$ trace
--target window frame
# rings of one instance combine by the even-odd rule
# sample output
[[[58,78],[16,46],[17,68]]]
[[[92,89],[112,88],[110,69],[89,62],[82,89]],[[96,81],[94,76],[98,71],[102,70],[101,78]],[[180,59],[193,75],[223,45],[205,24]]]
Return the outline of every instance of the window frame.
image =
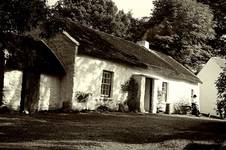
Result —
[[[165,97],[164,102],[167,102],[168,100],[168,82],[162,82],[162,96],[164,93]]]
[[[111,98],[112,94],[113,77],[113,75],[114,73],[111,71],[103,70],[102,74],[101,87],[101,97],[110,98]]]

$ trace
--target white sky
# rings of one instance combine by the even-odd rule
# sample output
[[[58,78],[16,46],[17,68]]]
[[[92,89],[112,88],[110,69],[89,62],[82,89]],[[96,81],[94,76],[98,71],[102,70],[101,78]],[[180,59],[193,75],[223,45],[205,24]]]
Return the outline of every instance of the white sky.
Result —
[[[152,1],[154,0],[113,0],[116,4],[119,10],[123,9],[126,13],[127,12],[131,10],[133,14],[134,17],[139,18],[147,16],[150,16],[151,10],[153,8]],[[58,0],[48,0],[49,4],[49,5],[53,5]]]
[[[151,10],[153,7],[152,0],[112,0],[116,3],[117,7],[121,10],[122,9],[126,12],[127,12],[131,10],[133,14],[134,17],[139,18],[143,17],[150,16]]]

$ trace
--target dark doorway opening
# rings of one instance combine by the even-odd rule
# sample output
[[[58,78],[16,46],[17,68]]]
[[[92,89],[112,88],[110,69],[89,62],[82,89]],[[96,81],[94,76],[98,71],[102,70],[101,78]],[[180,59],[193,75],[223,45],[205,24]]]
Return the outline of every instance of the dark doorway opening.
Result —
[[[146,78],[145,89],[145,98],[144,103],[145,111],[148,112],[152,112],[153,102],[153,79],[151,78]]]
[[[29,71],[25,71],[23,72],[22,83],[22,90],[21,95],[20,108],[20,112],[29,111],[27,112],[32,112],[37,111],[38,107],[39,92],[40,78],[40,73]]]
[[[153,111],[152,110],[153,104],[153,79],[150,78],[148,79],[150,83],[149,94],[150,95],[149,100],[149,112]]]

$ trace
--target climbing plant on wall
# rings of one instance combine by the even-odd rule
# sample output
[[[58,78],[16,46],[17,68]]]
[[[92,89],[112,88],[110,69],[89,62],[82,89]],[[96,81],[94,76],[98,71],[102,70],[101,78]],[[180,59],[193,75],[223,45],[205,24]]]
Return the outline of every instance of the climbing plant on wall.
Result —
[[[138,94],[138,84],[136,80],[132,77],[123,85],[122,86],[122,91],[127,92],[128,92],[128,95],[126,103],[127,103],[128,107],[130,112],[134,112],[139,111],[139,107]]]
[[[218,78],[216,82],[215,82],[218,93],[217,108],[217,114],[218,112],[221,118],[225,118],[226,117],[225,112],[226,114],[226,76],[224,72],[222,72]]]

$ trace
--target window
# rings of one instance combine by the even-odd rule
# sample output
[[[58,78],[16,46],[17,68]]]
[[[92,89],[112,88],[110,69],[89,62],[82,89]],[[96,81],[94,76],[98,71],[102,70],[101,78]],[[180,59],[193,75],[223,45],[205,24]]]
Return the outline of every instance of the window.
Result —
[[[191,89],[191,102],[194,103],[197,96],[194,92],[194,89]]]
[[[191,99],[193,99],[194,94],[194,90],[192,88],[191,90]]]
[[[167,82],[163,82],[162,85],[162,97],[165,102],[167,102],[167,94],[168,86]]]
[[[111,95],[112,81],[112,79],[113,73],[108,71],[103,71],[102,79],[101,90],[101,95],[105,97],[110,97]]]

